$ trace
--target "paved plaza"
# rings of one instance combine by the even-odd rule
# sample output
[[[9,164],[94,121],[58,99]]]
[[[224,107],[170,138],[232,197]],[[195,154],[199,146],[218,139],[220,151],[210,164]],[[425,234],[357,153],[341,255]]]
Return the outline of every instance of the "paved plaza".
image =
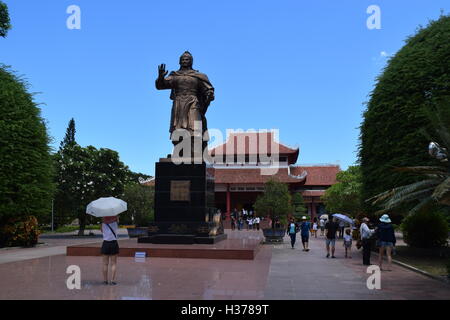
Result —
[[[65,255],[65,246],[83,243],[100,242],[102,238],[76,239],[67,236],[42,237],[40,241],[46,243],[36,248],[24,249],[0,249],[0,299],[103,299],[136,300],[146,299],[161,300],[218,300],[299,300],[322,299],[378,299],[382,300],[429,299],[450,299],[450,285],[427,277],[394,264],[391,272],[381,272],[381,290],[369,290],[365,284],[369,275],[362,263],[361,252],[354,250],[352,259],[344,259],[342,243],[338,241],[336,252],[337,259],[329,259],[325,257],[324,238],[311,239],[311,252],[303,252],[299,241],[295,249],[291,249],[288,236],[283,244],[261,246],[254,260],[147,258],[143,261],[122,257],[118,258],[117,286],[102,285],[101,257],[69,257]],[[81,270],[81,289],[69,290],[66,285],[67,277],[66,270],[69,265],[78,265]],[[234,231],[226,230],[230,239],[263,239],[262,231]],[[126,234],[122,232],[122,238],[126,239]]]

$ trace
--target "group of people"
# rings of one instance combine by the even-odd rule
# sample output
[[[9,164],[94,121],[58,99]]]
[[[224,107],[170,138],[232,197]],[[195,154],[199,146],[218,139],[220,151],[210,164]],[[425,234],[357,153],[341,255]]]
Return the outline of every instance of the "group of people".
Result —
[[[353,231],[356,227],[345,228],[346,224],[330,215],[329,219],[320,219],[318,223],[315,219],[312,226],[304,215],[301,223],[296,223],[294,218],[290,219],[286,232],[291,237],[291,246],[294,250],[296,239],[296,234],[300,232],[303,247],[303,251],[309,251],[309,236],[311,234],[317,237],[317,231],[320,227],[322,237],[325,236],[326,252],[326,258],[330,258],[335,259],[336,239],[340,238],[343,239],[343,246],[345,250],[345,258],[352,258]],[[392,225],[391,220],[386,213],[379,219],[379,223],[373,230],[369,226],[369,220],[367,217],[363,218],[360,228],[360,242],[363,249],[363,265],[370,265],[370,257],[374,241],[376,241],[379,252],[378,265],[382,271],[383,256],[386,254],[388,262],[388,271],[391,270],[393,248],[395,247],[396,239],[394,229]]]
[[[363,218],[359,229],[360,233],[360,240],[363,251],[363,265],[371,265],[370,260],[371,253],[374,241],[376,241],[377,247],[379,247],[379,251],[378,264],[381,270],[383,270],[382,266],[384,254],[386,254],[388,262],[388,267],[387,271],[391,271],[392,257],[392,251],[395,246],[396,240],[394,229],[392,225],[391,220],[387,214],[385,214],[379,219],[379,223],[373,230],[369,226],[369,218]],[[326,257],[329,258],[331,253],[331,258],[335,258],[335,250],[336,234],[341,227],[335,218],[331,218],[324,226],[324,230],[326,231],[326,247],[327,253]],[[351,258],[351,252],[353,236],[352,235],[352,231],[350,228],[345,230],[343,245],[345,249],[345,258]]]
[[[240,230],[244,229],[244,225],[246,226],[247,230],[258,230],[259,232],[260,228],[261,218],[255,215],[253,211],[248,211],[244,209],[243,209],[239,211],[235,208],[231,214],[231,229],[234,230],[236,229]]]

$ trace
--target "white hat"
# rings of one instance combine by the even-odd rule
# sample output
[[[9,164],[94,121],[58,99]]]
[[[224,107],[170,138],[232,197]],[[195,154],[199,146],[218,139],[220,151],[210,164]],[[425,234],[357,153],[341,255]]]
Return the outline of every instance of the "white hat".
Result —
[[[379,220],[382,222],[387,223],[391,223],[391,220],[387,214],[384,214]]]
[[[303,215],[302,220],[306,220],[307,219],[305,215],[304,217]]]

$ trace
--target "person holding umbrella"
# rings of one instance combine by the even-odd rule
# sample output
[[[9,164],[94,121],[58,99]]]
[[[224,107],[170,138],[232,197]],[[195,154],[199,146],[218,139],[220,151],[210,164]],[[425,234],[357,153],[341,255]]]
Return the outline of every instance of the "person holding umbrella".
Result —
[[[117,239],[118,225],[118,217],[114,216],[110,217],[103,217],[103,222],[101,226],[101,231],[103,235],[103,242],[101,252],[103,259],[103,266],[102,273],[103,271],[104,284],[116,285],[117,257],[119,253],[119,247]],[[111,265],[111,280],[112,281],[108,282],[108,275],[109,265]]]
[[[117,215],[127,210],[127,203],[122,200],[111,197],[107,198],[101,198],[90,203],[87,207],[86,213],[98,217],[103,217],[101,228],[101,230],[103,237],[103,242],[101,250],[103,266],[102,270],[103,274],[104,284],[116,285],[117,257],[119,253],[119,249],[117,233],[119,228]],[[111,281],[108,283],[108,277],[109,265],[111,265]]]

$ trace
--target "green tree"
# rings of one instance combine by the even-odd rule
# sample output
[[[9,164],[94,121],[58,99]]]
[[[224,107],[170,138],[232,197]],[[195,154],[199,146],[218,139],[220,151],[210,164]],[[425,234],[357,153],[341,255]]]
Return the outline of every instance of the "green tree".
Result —
[[[31,216],[37,217],[40,221],[49,216],[54,186],[52,182],[53,174],[49,143],[49,138],[44,120],[41,117],[40,110],[32,96],[27,90],[28,85],[5,66],[0,66],[0,182],[0,225],[6,224],[12,218],[22,221]]]
[[[308,210],[307,210],[302,194],[298,192],[296,192],[292,197],[293,214],[296,219],[299,220],[306,214]]]
[[[69,122],[65,137],[64,138],[62,142],[61,140],[60,146],[60,150],[63,150],[66,146],[70,146],[75,144],[76,142],[75,136],[76,132],[75,124],[75,120],[72,118]]]
[[[350,166],[347,170],[339,172],[336,177],[337,183],[332,186],[325,191],[325,194],[322,198],[328,212],[348,214],[353,217],[355,217],[362,212],[363,208],[361,196],[361,190],[362,182],[361,171],[359,166]]]
[[[287,215],[292,212],[291,197],[287,185],[273,179],[271,179],[266,182],[265,186],[265,190],[263,194],[258,197],[255,203],[254,207],[258,215],[269,215],[273,222],[277,217],[280,221],[285,222]],[[273,229],[274,228],[274,224],[272,224]]]
[[[0,37],[6,37],[8,32],[11,28],[10,20],[9,15],[8,8],[6,4],[2,1],[0,1]]]
[[[149,223],[154,220],[154,187],[142,185],[138,183],[131,183],[127,185],[126,184],[124,193],[123,200],[127,202],[128,209],[126,213],[121,216],[121,223],[131,224],[135,224],[138,226],[148,226]]]
[[[382,208],[377,213],[382,213],[390,211],[399,207],[408,205],[409,210],[408,213],[413,214],[422,210],[432,210],[438,206],[450,206],[450,118],[450,99],[444,103],[438,104],[427,113],[428,118],[433,127],[434,134],[425,132],[424,136],[434,143],[438,143],[431,151],[430,161],[434,161],[434,165],[426,166],[403,167],[394,169],[399,173],[417,177],[418,181],[388,190],[369,199],[374,205],[378,205]],[[443,209],[437,209],[445,212],[449,210]],[[426,154],[426,148],[421,152]]]
[[[59,214],[66,215],[73,219],[78,218],[80,227],[79,231],[79,235],[83,235],[87,222],[97,221],[93,217],[86,215],[86,207],[90,202],[102,197],[114,197],[123,198],[125,185],[130,182],[130,175],[128,167],[123,164],[120,160],[117,152],[109,149],[97,149],[91,146],[84,148],[75,143],[74,145],[70,145],[65,148],[55,156],[57,167],[58,190],[55,204]]]
[[[430,141],[421,133],[420,128],[430,132],[432,125],[428,120],[425,112],[449,95],[450,91],[449,73],[450,65],[450,16],[441,16],[437,21],[433,21],[425,28],[420,29],[413,37],[408,38],[404,47],[390,59],[382,74],[378,77],[376,86],[370,97],[361,127],[359,157],[362,175],[362,199],[368,199],[387,190],[420,181],[417,177],[407,175],[391,169],[410,165],[423,166],[431,166],[434,161],[423,151]],[[373,213],[380,208],[367,203],[365,207],[367,213]],[[409,207],[397,209],[407,213]]]

